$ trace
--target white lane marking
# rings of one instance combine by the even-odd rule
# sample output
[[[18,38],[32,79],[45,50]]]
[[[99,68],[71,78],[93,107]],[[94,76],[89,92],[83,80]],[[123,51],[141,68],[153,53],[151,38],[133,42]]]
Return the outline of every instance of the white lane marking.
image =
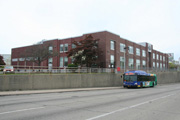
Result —
[[[171,94],[166,96],[165,96],[154,99],[144,102],[134,105],[130,106],[120,109],[110,112],[104,114],[94,117],[87,119],[85,120],[94,120],[108,115],[113,114],[117,112],[119,112],[129,109],[137,107],[141,105],[149,103],[157,100],[169,97],[174,95],[176,94]]]
[[[38,107],[36,108],[31,108],[18,110],[13,111],[9,111],[0,113],[0,115],[5,114],[13,113],[18,112],[26,111],[38,109],[42,109],[46,107]]]

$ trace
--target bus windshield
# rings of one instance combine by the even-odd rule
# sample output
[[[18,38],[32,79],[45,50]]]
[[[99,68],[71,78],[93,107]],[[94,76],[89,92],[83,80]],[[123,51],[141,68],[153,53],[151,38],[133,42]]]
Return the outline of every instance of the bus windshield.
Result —
[[[128,82],[133,81],[137,81],[137,75],[124,75],[124,80],[126,80]]]

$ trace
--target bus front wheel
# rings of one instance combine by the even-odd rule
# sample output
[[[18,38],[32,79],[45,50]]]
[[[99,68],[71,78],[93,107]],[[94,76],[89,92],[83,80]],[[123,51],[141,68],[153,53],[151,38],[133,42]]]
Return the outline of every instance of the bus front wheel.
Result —
[[[154,86],[154,82],[152,86],[153,88]]]

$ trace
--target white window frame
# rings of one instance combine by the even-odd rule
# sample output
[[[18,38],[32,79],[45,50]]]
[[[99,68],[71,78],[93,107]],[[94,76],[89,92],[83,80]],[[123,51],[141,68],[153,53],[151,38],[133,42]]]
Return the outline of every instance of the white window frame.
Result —
[[[110,49],[113,50],[114,50],[115,47],[115,43],[112,39],[110,42]]]
[[[63,53],[64,51],[64,44],[60,44],[60,53]]]
[[[157,60],[159,60],[159,54],[157,54]]]
[[[144,60],[142,60],[142,64],[143,68],[146,68],[146,61]]]
[[[114,55],[110,55],[110,64],[113,65],[113,66],[110,67],[114,67],[114,63],[115,62],[114,57]]]
[[[134,69],[134,59],[133,58],[129,58],[128,65],[129,69]]]
[[[160,59],[162,62],[162,55],[160,55]]]
[[[155,53],[153,53],[153,59],[155,59]]]
[[[67,68],[68,64],[68,57],[64,57],[64,66],[66,66]],[[67,66],[66,64],[67,61]]]
[[[17,62],[18,60],[18,58],[14,58],[13,57],[12,62]]]
[[[120,67],[123,68],[124,68],[125,60],[123,56],[120,56]]]
[[[153,68],[157,67],[156,66],[154,61],[153,64]]]
[[[141,68],[140,65],[140,59],[136,59],[136,68],[137,70]]]
[[[157,61],[157,68],[159,68],[159,63]]]
[[[138,48],[136,48],[136,55],[139,56],[140,56],[140,49]]]
[[[129,46],[129,54],[134,54],[133,46]]]
[[[60,67],[64,67],[64,58],[62,57],[60,57]]]
[[[65,44],[64,45],[64,52],[68,52],[68,43],[67,43]]]
[[[142,50],[142,56],[145,57],[146,57],[146,51],[144,50]]]
[[[125,44],[121,43],[120,44],[120,52],[126,52],[126,50],[124,48],[127,46]]]

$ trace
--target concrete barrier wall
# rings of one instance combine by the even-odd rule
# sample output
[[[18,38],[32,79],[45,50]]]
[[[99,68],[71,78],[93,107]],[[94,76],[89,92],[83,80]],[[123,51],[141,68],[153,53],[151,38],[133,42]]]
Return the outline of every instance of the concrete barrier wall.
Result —
[[[123,74],[114,74],[109,73],[105,74],[61,74],[53,75],[49,74],[45,75],[0,75],[0,91],[15,90],[34,90],[39,89],[37,90],[44,89],[56,89],[75,88],[79,88],[98,87],[105,87],[122,86],[123,84],[121,76]],[[158,83],[160,84],[171,83],[180,82],[180,72],[163,72],[161,73],[157,73]]]
[[[26,90],[45,89],[56,89],[75,88],[79,88],[98,87],[107,87],[118,86],[122,85],[122,79],[120,73],[119,75],[113,74],[67,74],[53,75],[47,74],[49,75],[1,75],[0,78],[0,91],[15,90]]]
[[[158,83],[160,84],[173,83],[180,82],[180,72],[159,72],[161,73],[156,73],[157,75]]]

